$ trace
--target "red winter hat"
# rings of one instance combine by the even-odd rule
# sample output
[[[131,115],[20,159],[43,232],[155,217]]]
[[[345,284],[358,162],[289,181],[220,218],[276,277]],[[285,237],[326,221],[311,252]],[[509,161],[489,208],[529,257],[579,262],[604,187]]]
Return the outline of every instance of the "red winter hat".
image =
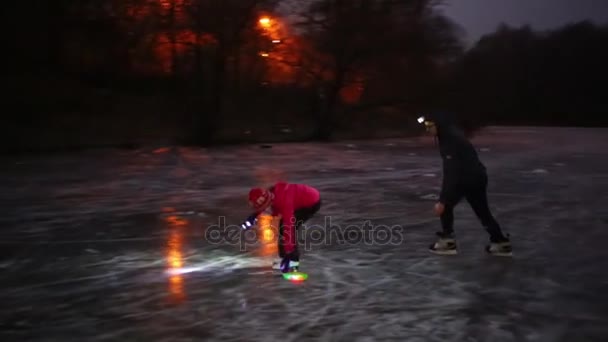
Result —
[[[265,210],[270,204],[272,200],[272,196],[271,192],[265,189],[259,188],[252,188],[249,193],[249,203],[255,210],[260,211]]]

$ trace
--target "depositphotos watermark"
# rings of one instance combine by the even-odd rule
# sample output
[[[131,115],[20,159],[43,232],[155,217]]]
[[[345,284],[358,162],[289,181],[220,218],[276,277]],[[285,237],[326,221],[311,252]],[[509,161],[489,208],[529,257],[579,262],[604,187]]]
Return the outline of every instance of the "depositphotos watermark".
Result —
[[[368,220],[359,225],[352,224],[346,225],[332,224],[331,216],[325,216],[323,224],[300,224],[297,231],[298,248],[310,251],[314,246],[329,245],[398,245],[404,243],[403,226],[374,225]],[[280,228],[269,225],[265,230],[255,226],[247,230],[243,230],[240,225],[227,225],[225,216],[219,216],[217,224],[210,225],[205,232],[205,240],[211,244],[238,245],[243,252],[249,246],[256,245],[261,241],[274,243],[283,238],[279,233]]]

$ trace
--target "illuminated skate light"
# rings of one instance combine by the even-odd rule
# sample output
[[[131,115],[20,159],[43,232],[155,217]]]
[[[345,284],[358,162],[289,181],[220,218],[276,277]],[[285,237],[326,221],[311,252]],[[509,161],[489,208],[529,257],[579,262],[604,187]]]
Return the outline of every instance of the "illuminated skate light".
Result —
[[[308,276],[306,273],[300,272],[294,272],[290,273],[284,273],[283,276],[284,279],[294,282],[301,282],[307,280]]]

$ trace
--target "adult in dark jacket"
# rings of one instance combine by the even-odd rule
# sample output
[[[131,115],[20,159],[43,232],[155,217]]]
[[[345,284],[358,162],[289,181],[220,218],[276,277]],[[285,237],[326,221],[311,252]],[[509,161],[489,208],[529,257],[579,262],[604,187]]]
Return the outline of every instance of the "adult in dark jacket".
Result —
[[[442,232],[437,233],[439,240],[430,246],[430,251],[439,254],[457,254],[457,247],[454,235],[453,224],[454,220],[453,211],[455,206],[459,203],[461,199],[465,198],[489,234],[490,244],[486,246],[486,251],[492,255],[511,256],[511,245],[509,239],[503,233],[500,226],[492,214],[488,204],[487,195],[488,178],[486,168],[480,160],[476,150],[466,137],[463,131],[457,127],[449,115],[441,113],[435,113],[424,117],[419,117],[418,122],[425,125],[426,130],[437,138],[443,163],[443,176],[440,197],[435,206],[435,212],[440,218],[442,226]]]

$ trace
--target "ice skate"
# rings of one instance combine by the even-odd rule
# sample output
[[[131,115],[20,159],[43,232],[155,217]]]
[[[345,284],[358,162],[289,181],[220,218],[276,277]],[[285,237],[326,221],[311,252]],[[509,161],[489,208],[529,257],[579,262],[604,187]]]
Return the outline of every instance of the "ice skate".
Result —
[[[504,238],[498,241],[491,241],[491,243],[490,244],[486,246],[486,252],[489,254],[496,256],[504,256],[511,257],[512,255],[512,248],[510,240],[508,238]]]
[[[453,234],[448,234],[441,232],[435,234],[440,238],[434,244],[430,245],[429,250],[430,252],[441,255],[454,255],[458,254],[456,241],[455,240]]]
[[[287,273],[299,272],[299,262],[297,261],[290,261],[289,264],[287,272],[284,273]]]
[[[290,261],[289,268],[289,272],[297,272],[299,268],[299,262],[297,261]],[[279,258],[275,260],[274,260],[272,265],[272,269],[277,271],[281,271],[281,264],[282,260],[283,259]]]

